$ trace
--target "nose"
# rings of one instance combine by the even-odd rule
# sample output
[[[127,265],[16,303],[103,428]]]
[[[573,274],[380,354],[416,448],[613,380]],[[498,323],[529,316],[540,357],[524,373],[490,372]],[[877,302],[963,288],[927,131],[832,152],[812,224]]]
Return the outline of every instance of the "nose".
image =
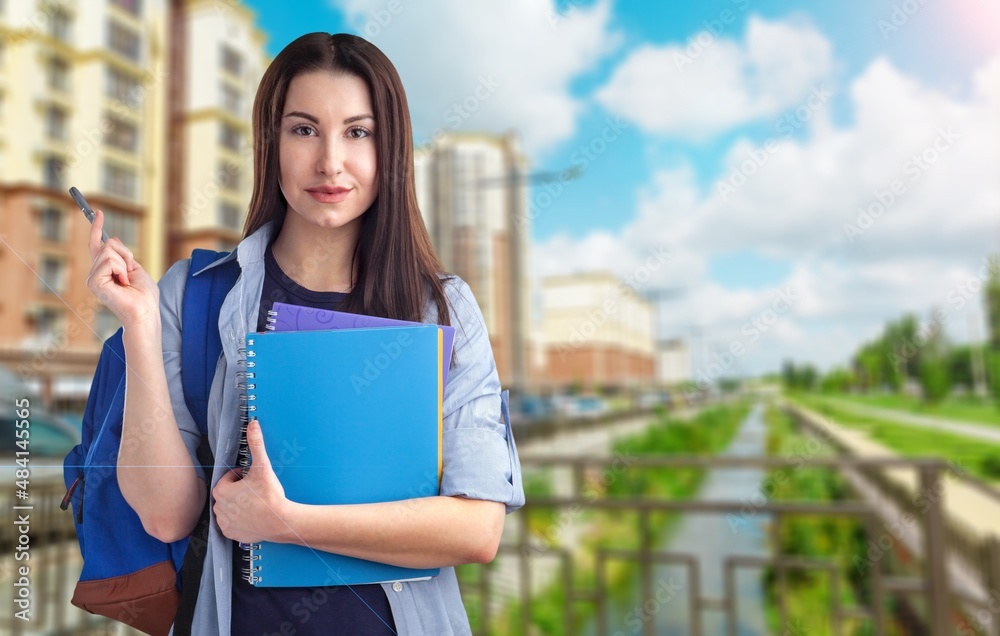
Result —
[[[322,144],[316,167],[318,173],[328,175],[339,174],[343,172],[345,155],[345,149],[341,144],[340,140],[336,138],[332,138]]]

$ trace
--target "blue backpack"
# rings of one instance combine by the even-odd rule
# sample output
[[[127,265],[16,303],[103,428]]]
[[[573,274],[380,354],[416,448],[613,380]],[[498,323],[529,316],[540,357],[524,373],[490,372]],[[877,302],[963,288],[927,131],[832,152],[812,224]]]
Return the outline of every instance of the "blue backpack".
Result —
[[[117,479],[116,466],[122,431],[125,390],[125,355],[121,329],[105,341],[96,369],[83,418],[81,442],[64,459],[64,479],[68,489],[61,506],[64,510],[72,503],[75,527],[84,565],[71,602],[84,610],[119,621],[148,634],[167,634],[173,624],[175,634],[189,634],[207,544],[208,500],[192,537],[166,544],[146,533],[137,514],[124,499]],[[235,258],[196,277],[190,275],[226,254],[197,248],[193,253],[184,291],[182,315],[182,378],[185,401],[203,436],[197,456],[210,478],[213,462],[207,435],[207,407],[211,385],[222,346],[217,327],[222,302],[240,273]]]

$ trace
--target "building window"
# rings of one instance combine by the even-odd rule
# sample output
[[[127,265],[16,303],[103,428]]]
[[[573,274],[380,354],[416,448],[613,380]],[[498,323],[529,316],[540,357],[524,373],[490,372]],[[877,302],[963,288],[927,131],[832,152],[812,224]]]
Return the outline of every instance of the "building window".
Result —
[[[69,63],[63,58],[54,55],[49,61],[47,70],[48,82],[48,86],[53,89],[64,91],[69,90]]]
[[[243,137],[239,129],[236,128],[227,124],[222,124],[220,130],[220,143],[227,148],[235,151],[239,151],[242,145]]]
[[[133,15],[138,16],[141,14],[142,8],[142,4],[141,0],[110,0],[111,4],[120,8]]]
[[[46,187],[54,189],[63,190],[65,181],[64,178],[64,164],[60,158],[53,156],[49,156],[43,163],[43,182]]]
[[[41,211],[39,215],[41,236],[44,241],[56,243],[64,241],[64,216],[63,212],[60,208],[50,205],[46,205]]]
[[[49,19],[49,34],[56,39],[67,43],[70,39],[71,20],[68,13],[61,9],[56,8],[52,10]]]
[[[137,191],[136,174],[133,169],[111,163],[104,163],[103,188],[107,193],[129,200],[135,200]]]
[[[38,286],[40,291],[47,292],[61,293],[64,291],[65,277],[65,266],[62,260],[56,257],[50,256],[42,256],[40,266]]]
[[[225,71],[239,78],[242,73],[242,65],[243,63],[241,54],[228,46],[224,45],[221,48],[221,66]]]
[[[113,19],[108,21],[107,44],[108,48],[134,62],[138,62],[140,58],[140,36],[135,30]]]
[[[132,106],[138,105],[141,99],[141,92],[139,81],[133,77],[112,67],[107,67],[106,72],[106,95],[127,105]]]
[[[137,218],[135,216],[110,209],[102,208],[105,218],[105,229],[110,237],[118,237],[124,244],[136,253],[139,243],[139,227]]]
[[[53,140],[57,140],[61,141],[66,139],[66,125],[67,115],[65,110],[57,106],[50,105],[46,112],[46,129],[48,137]]]
[[[218,179],[222,187],[230,191],[239,191],[240,187],[240,177],[241,169],[239,165],[224,161],[220,161],[218,165]]]
[[[61,329],[62,317],[62,312],[55,308],[51,307],[40,307],[34,314],[34,322],[35,334],[38,339],[47,340],[55,337]]]
[[[238,206],[227,202],[221,202],[218,209],[219,219],[219,223],[225,228],[239,231],[242,229],[243,217],[242,209]]]
[[[108,145],[127,152],[134,153],[138,151],[138,131],[135,126],[115,117],[110,115],[105,115],[108,126],[108,131],[105,137]]]
[[[234,115],[240,116],[242,109],[242,100],[240,91],[226,84],[221,84],[221,100],[223,108]]]

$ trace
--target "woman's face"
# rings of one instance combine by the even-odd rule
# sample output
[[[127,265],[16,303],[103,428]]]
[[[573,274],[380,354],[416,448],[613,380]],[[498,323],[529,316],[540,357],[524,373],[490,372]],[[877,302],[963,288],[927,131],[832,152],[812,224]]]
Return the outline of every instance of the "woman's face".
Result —
[[[357,76],[326,71],[313,71],[296,76],[290,82],[280,123],[279,146],[280,186],[287,202],[289,216],[323,228],[342,228],[360,221],[362,214],[371,206],[377,195],[377,172],[374,113],[367,84]]]

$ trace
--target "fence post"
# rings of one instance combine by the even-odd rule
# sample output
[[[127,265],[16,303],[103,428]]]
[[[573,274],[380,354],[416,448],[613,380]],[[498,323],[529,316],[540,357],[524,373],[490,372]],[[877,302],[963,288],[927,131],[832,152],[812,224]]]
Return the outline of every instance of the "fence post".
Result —
[[[986,538],[984,543],[986,551],[987,569],[987,580],[985,581],[987,597],[987,606],[990,611],[990,627],[988,633],[992,636],[1000,636],[1000,617],[993,609],[992,601],[995,595],[1000,595],[1000,542],[995,535],[991,535]]]
[[[945,560],[943,504],[943,483],[941,479],[941,466],[935,463],[928,463],[920,466],[920,474],[921,494],[927,502],[924,530],[925,584],[929,617],[928,623],[933,636],[944,636],[948,634],[950,619],[949,587]]]

